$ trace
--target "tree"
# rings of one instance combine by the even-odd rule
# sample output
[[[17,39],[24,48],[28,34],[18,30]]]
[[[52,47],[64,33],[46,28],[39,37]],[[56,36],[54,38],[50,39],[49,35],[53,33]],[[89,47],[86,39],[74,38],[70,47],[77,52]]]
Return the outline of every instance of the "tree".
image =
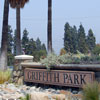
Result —
[[[8,31],[8,23],[9,9],[9,4],[8,0],[4,0],[4,7],[3,20],[2,31],[2,35],[1,48],[0,61],[0,69],[4,70],[7,69],[7,45],[8,33],[7,35]]]
[[[13,42],[13,38],[12,33],[13,32],[11,26],[9,24],[8,29],[8,40],[7,45],[8,45],[7,49],[8,53],[12,53]]]
[[[42,54],[43,59],[45,56],[46,58],[47,52],[46,47],[44,43],[41,45],[41,50],[40,50]]]
[[[66,23],[64,27],[64,32],[65,30],[64,37],[64,49],[68,52],[70,52],[69,47],[68,43],[69,45],[70,35],[69,37],[70,33],[70,27],[69,23]],[[67,40],[68,40],[68,41],[67,42]]]
[[[65,29],[64,38],[64,49],[68,52],[73,52],[73,30],[71,26],[70,27],[69,23],[66,23],[65,26],[64,31]]]
[[[100,55],[100,44],[96,44],[96,45],[93,50],[92,53],[96,55]]]
[[[14,56],[16,55],[16,41],[17,33],[15,29],[13,39],[14,44],[13,44]]]
[[[17,33],[16,36],[17,34],[16,41],[17,41],[16,44],[16,55],[20,55],[21,53],[21,40],[20,31],[21,33],[20,24],[20,8],[23,8],[26,2],[30,1],[28,0],[9,0],[10,5],[12,8],[16,8],[16,27],[17,31],[16,29]]]
[[[79,27],[78,32],[78,50],[82,53],[87,53],[88,52],[88,48],[86,43],[86,39],[84,27],[83,28],[82,23]]]
[[[8,64],[7,65],[9,66],[13,64],[13,59],[14,57],[12,53],[13,45],[13,40],[12,29],[10,25],[8,27],[8,40],[7,44],[8,42],[7,46],[8,44],[7,51],[7,56]]]
[[[36,47],[37,51],[41,50],[41,42],[39,38],[37,38],[36,43]]]
[[[76,26],[74,25],[72,28],[72,47],[73,45],[72,53],[76,53],[78,49],[78,34]]]
[[[47,42],[48,46],[47,45],[48,48],[48,53],[51,53],[52,51],[52,0],[48,0],[48,24],[47,31],[48,35],[47,33],[48,44]]]
[[[92,51],[96,45],[95,41],[96,43],[96,41],[95,37],[91,28],[88,32],[87,40],[87,44],[90,51]]]
[[[45,50],[46,52],[46,47],[44,43],[41,45],[41,50]]]
[[[27,46],[29,42],[29,39],[28,34],[29,34],[27,30],[28,29],[24,29],[23,33],[22,42],[22,48],[26,50],[24,51],[27,52],[26,48],[27,49],[28,49]]]
[[[32,37],[29,41],[28,45],[26,45],[25,50],[26,54],[33,55],[33,52],[37,51],[36,50],[36,44],[34,40],[33,39]]]

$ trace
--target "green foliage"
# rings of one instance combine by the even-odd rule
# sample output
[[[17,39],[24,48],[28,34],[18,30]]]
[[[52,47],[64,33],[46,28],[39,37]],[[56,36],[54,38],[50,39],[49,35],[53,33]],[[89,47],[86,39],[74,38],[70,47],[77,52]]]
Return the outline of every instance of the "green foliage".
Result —
[[[100,100],[99,96],[100,92],[100,88],[98,83],[96,82],[92,82],[94,83],[89,83],[84,86],[83,89],[83,100]]]
[[[13,40],[12,30],[10,24],[8,27],[8,44],[7,49],[8,53],[12,53]]]
[[[38,62],[38,60],[39,62],[42,57],[45,58],[47,55],[46,47],[45,44],[41,44],[41,42],[39,38],[38,37],[36,41],[35,42],[36,48],[37,49],[33,50],[32,54],[34,57],[34,61]]]
[[[59,65],[60,64],[58,60],[58,56],[56,54],[52,53],[48,55],[47,58],[43,59],[40,60],[41,63],[47,67],[47,69],[49,69],[55,65]]]
[[[31,38],[25,48],[25,54],[32,55],[35,50],[36,52],[36,44],[34,40],[32,39],[34,38]]]
[[[41,45],[41,50],[45,50],[46,52],[46,47],[44,43]]]
[[[93,50],[92,53],[96,55],[99,55],[100,53],[100,44],[97,44]]]
[[[29,39],[28,34],[29,34],[27,30],[28,29],[24,29],[23,33],[22,42],[22,48],[25,49],[25,53],[27,53],[27,48],[28,50],[27,46],[29,42]]]
[[[36,41],[35,42],[33,38],[29,38],[28,35],[29,34],[27,30],[25,29],[23,32],[22,43],[23,53],[25,54],[34,56],[34,61],[38,62],[39,60],[40,62],[40,58],[43,57],[43,58],[46,57],[47,53],[45,44],[41,44],[41,42],[39,38],[38,37]],[[16,45],[14,45],[15,47],[14,48],[16,48]],[[15,37],[16,39],[16,35],[15,33]],[[16,42],[16,41],[15,40],[15,42]],[[16,49],[14,49],[14,50],[15,50]]]
[[[22,98],[21,96],[20,100],[30,100],[30,95],[28,94],[27,93],[25,98]]]
[[[56,54],[52,53],[48,55],[45,59],[41,59],[41,61],[40,62],[48,68],[50,69],[51,68],[56,65],[63,64],[90,64],[95,63],[95,64],[99,63],[100,65],[100,56],[94,56],[93,54],[93,56],[82,54],[81,52],[77,51],[77,54],[67,53],[65,55],[61,55],[57,56]]]
[[[37,51],[41,50],[41,42],[39,38],[37,38],[36,43],[36,45]]]
[[[77,57],[73,56],[73,54],[68,54],[57,56],[56,54],[52,53],[48,55],[47,58],[43,59],[42,58],[40,62],[48,68],[46,69],[49,69],[56,65],[63,64],[76,63],[80,63],[80,59]]]
[[[78,63],[76,64],[80,63],[80,58],[76,56],[73,54],[64,54],[66,55],[59,56],[58,60],[59,58],[59,63],[62,64],[74,64]]]
[[[8,62],[8,66],[12,66],[14,63],[14,55],[12,53],[8,53],[7,55],[8,59],[7,58]]]
[[[96,44],[96,40],[94,35],[92,31],[92,30],[91,28],[88,32],[88,33],[87,37],[84,29],[84,28],[82,24],[80,25],[78,31],[76,27],[77,26],[73,26],[73,27],[68,24],[70,23],[66,23],[64,27],[64,48],[67,52],[68,54],[68,52],[76,54],[78,49],[78,51],[81,51],[79,52],[86,54],[84,53],[92,52],[92,51],[94,48]]]
[[[66,64],[75,63],[73,64],[77,63],[76,64],[80,63],[82,58],[86,56],[77,50],[77,54],[73,54],[69,53],[68,55],[68,53],[64,55],[59,56],[59,60],[60,64]]]
[[[78,30],[78,50],[82,53],[87,53],[88,51],[88,47],[86,43],[86,39],[84,27],[81,25],[80,26]]]
[[[7,61],[8,65],[9,66],[13,65],[13,63],[14,57],[12,52],[13,50],[12,51],[13,47],[13,40],[12,29],[10,25],[8,27],[8,39],[7,52],[7,59],[8,63]]]
[[[14,57],[16,54],[16,41],[17,31],[15,29],[14,33],[13,42],[14,42],[13,46],[14,52]]]
[[[95,37],[94,37],[92,29],[91,29],[88,31],[87,42],[89,50],[90,51],[92,51],[96,45],[95,41],[96,43],[96,41]]]
[[[41,58],[45,58],[47,56],[47,52],[45,50],[41,50],[39,51],[35,51],[31,54],[34,56],[34,61],[38,62],[38,60],[39,62]]]
[[[2,84],[7,81],[11,78],[11,70],[7,69],[9,70],[4,71],[0,70],[0,84]]]
[[[72,42],[73,48],[73,52],[70,53],[76,53],[77,52],[78,44],[78,32],[76,27],[75,24],[72,28]]]
[[[71,36],[70,31],[70,27],[69,23],[66,23],[65,26],[64,31],[65,29],[64,38],[64,47],[67,52],[70,52],[70,48],[72,48],[70,46],[72,45],[69,45],[71,41],[71,37],[70,34]]]
[[[64,54],[66,55],[62,55],[58,57],[58,62],[59,60],[60,64],[63,64],[72,63],[72,55],[68,54]]]
[[[69,23],[66,23],[65,26],[64,31],[65,29],[64,38],[64,48],[67,52],[74,53],[76,52],[77,46],[77,30],[75,26],[73,27],[70,26]]]
[[[73,57],[76,57],[80,59],[86,56],[86,55],[77,50],[77,54],[74,54]]]

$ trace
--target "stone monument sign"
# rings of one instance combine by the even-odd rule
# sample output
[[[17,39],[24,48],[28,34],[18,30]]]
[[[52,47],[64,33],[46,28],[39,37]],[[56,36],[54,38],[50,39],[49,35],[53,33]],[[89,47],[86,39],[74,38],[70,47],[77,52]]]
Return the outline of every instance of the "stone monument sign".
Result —
[[[93,82],[94,80],[94,72],[82,71],[76,71],[60,70],[55,70],[47,71],[47,69],[39,69],[29,68],[25,68],[24,71],[24,81],[27,82],[39,83],[53,85],[65,86],[76,87],[82,87],[84,84]]]

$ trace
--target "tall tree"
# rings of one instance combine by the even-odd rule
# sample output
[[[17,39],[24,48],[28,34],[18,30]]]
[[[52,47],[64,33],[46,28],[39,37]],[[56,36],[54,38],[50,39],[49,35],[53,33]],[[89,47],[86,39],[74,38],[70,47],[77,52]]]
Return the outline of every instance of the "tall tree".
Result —
[[[16,41],[17,33],[15,29],[13,39],[14,44],[13,44],[14,56],[16,55]]]
[[[41,45],[41,50],[45,50],[46,52],[46,47],[44,43]]]
[[[91,28],[88,32],[87,40],[87,44],[90,51],[92,51],[96,45],[96,40],[92,30]]]
[[[14,63],[13,62],[14,57],[12,52],[13,50],[13,38],[12,31],[13,33],[11,26],[9,24],[8,29],[8,43],[7,52],[7,56],[8,64],[6,65],[10,66]]]
[[[21,53],[21,36],[20,31],[21,33],[20,24],[20,8],[23,8],[26,2],[30,1],[28,0],[9,0],[10,4],[12,8],[16,8],[16,27],[17,31],[16,29],[17,33],[16,36],[17,34],[16,41],[17,41],[16,44],[16,55],[20,55]]]
[[[28,45],[29,41],[29,36],[28,38],[29,31],[28,33],[27,29],[24,29],[22,39],[22,48],[23,48],[27,47],[25,46]]]
[[[78,49],[78,35],[76,26],[74,25],[71,30],[72,30],[72,36],[71,34],[72,38],[72,44],[73,48],[72,53],[76,53]]]
[[[8,0],[4,0],[4,7],[3,20],[2,31],[2,35],[1,48],[0,61],[0,69],[4,70],[7,69],[7,45],[8,31],[8,23],[9,9],[9,4]]]
[[[100,44],[96,44],[96,45],[92,52],[93,54],[98,55],[100,56]]]
[[[24,29],[23,33],[22,42],[22,47],[23,51],[25,54],[29,54],[29,50],[30,48],[29,47],[31,46],[29,46],[31,41],[32,44],[31,40],[30,42],[28,35],[30,33],[26,30],[28,29]]]
[[[47,32],[48,33],[47,35],[48,43],[48,47],[47,45],[48,49],[48,53],[51,53],[52,51],[52,0],[48,0],[48,25],[47,29],[48,27]]]
[[[36,48],[36,44],[34,40],[33,39],[32,37],[29,41],[28,45],[26,47],[26,54],[32,55],[34,51],[35,52],[37,49]]]
[[[37,51],[41,50],[41,42],[39,38],[37,38],[36,43],[36,45]]]
[[[88,52],[88,48],[86,43],[86,39],[84,27],[83,28],[82,23],[79,27],[78,32],[78,50],[82,53],[87,53]]]
[[[73,45],[72,42],[73,44],[72,40],[73,42],[72,37],[73,31],[71,25],[70,27],[69,23],[66,23],[65,25],[64,32],[65,30],[64,37],[64,49],[68,52],[72,52],[73,50]]]
[[[13,38],[12,33],[13,32],[11,26],[9,24],[8,29],[8,40],[7,44],[8,42],[7,46],[8,45],[7,49],[8,53],[12,53],[13,42]]]

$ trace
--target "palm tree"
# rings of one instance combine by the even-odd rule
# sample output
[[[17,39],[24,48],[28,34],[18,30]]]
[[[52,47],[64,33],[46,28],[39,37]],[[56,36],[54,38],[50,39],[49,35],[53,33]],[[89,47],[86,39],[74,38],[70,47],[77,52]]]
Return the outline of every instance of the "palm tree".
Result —
[[[52,0],[48,0],[48,24],[47,31],[48,35],[47,33],[48,45],[48,53],[51,53],[52,51]]]
[[[20,55],[21,53],[21,35],[20,31],[21,33],[20,24],[20,8],[23,8],[26,2],[30,1],[28,0],[9,0],[10,5],[12,8],[16,8],[16,31],[17,29],[16,39],[17,43],[16,41],[16,55]]]
[[[9,4],[8,0],[5,0],[4,3],[4,7],[3,20],[2,32],[2,36],[1,47],[0,60],[0,69],[4,70],[7,69],[7,45],[8,31],[8,23],[9,9]]]

